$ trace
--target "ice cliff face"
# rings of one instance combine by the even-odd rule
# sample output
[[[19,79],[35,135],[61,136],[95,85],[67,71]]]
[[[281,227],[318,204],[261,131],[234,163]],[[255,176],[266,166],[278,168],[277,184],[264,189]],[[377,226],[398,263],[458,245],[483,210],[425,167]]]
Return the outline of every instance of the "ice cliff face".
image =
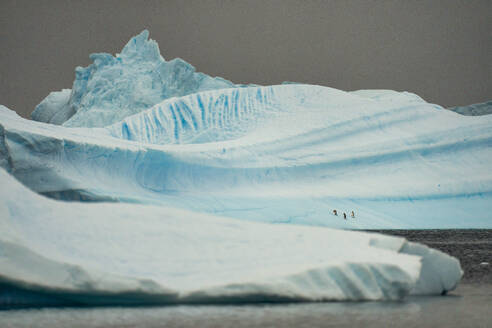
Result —
[[[182,96],[200,91],[233,87],[234,83],[218,77],[214,78],[202,73],[195,72],[195,68],[188,63],[178,58],[167,62],[161,57],[157,43],[147,38],[149,34],[146,30],[131,39],[118,55],[114,56],[106,53],[97,53],[90,56],[94,63],[85,68],[76,67],[76,76],[71,92],[67,88],[59,92],[53,92],[38,105],[32,114],[32,118],[37,121],[56,124],[61,124],[71,127],[95,127],[104,126],[119,121],[129,115],[142,111],[167,98]]]

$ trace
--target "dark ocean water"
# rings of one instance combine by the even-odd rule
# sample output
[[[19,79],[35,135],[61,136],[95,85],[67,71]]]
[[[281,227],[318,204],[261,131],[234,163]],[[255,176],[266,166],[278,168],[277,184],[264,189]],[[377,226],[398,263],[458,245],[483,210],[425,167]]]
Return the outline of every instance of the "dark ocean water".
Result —
[[[450,230],[374,230],[374,232],[405,237],[407,240],[421,243],[433,248],[440,250],[459,259],[464,273],[462,283],[470,283],[477,284],[479,283],[492,284],[492,229],[454,229]],[[488,266],[483,264],[488,262]]]
[[[410,240],[417,241],[442,250],[460,259],[465,273],[463,280],[456,290],[445,296],[421,297],[410,297],[400,302],[345,302],[276,304],[220,306],[182,306],[136,307],[72,308],[57,308],[27,309],[0,311],[0,327],[155,327],[351,327],[492,327],[492,275],[490,267],[483,262],[492,263],[492,230],[392,230],[378,232],[404,236]]]
[[[396,302],[311,303],[228,306],[178,306],[156,307],[119,307],[97,308],[54,308],[0,311],[0,326],[20,328],[26,327],[50,327],[54,328],[71,327],[214,327],[388,327],[492,327],[492,284],[482,285],[465,284],[459,286],[457,290],[446,296],[422,297],[411,297],[404,301]]]

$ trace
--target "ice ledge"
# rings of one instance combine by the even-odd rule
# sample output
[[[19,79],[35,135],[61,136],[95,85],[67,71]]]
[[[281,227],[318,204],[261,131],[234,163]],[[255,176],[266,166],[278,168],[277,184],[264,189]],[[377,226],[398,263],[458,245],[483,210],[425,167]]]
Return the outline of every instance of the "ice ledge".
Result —
[[[157,304],[217,304],[261,302],[338,301],[358,301],[399,300],[408,295],[415,283],[415,271],[412,275],[396,265],[372,263],[346,263],[342,265],[329,265],[292,274],[256,281],[252,279],[248,281],[189,290],[175,290],[165,287],[150,279],[140,279],[91,270],[78,265],[54,261],[38,254],[23,246],[10,242],[0,241],[1,255],[0,285],[11,293],[7,298],[5,292],[0,293],[0,308],[14,306],[19,303],[36,306],[48,305],[62,299],[62,305],[74,304],[85,305]],[[14,295],[22,293],[22,300]],[[43,296],[41,301],[39,295]]]
[[[335,301],[390,300],[401,299],[413,291],[418,294],[440,294],[453,288],[458,282],[462,274],[457,260],[417,244],[405,243],[402,238],[359,232],[289,225],[275,225],[248,222],[165,207],[103,203],[97,204],[67,203],[47,199],[28,190],[4,171],[0,170],[0,269],[0,284],[7,285],[9,290],[23,295],[23,302],[38,299],[34,295],[42,294],[46,303],[61,298],[70,303],[93,304],[139,304],[234,303],[258,301]],[[1,295],[0,306],[8,306],[8,300]]]

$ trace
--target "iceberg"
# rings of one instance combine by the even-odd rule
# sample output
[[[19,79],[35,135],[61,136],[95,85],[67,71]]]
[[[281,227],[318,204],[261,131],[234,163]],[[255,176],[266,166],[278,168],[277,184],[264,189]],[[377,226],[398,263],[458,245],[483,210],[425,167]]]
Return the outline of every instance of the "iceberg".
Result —
[[[476,116],[487,115],[492,114],[492,100],[487,102],[474,104],[466,106],[462,106],[450,108],[448,109],[450,110],[463,115],[472,116]]]
[[[157,44],[154,40],[148,40],[149,32],[145,30],[130,40],[120,53],[115,56],[105,53],[96,53],[89,56],[94,63],[85,68],[77,67],[75,71],[76,76],[72,89],[65,89],[59,92],[52,92],[37,106],[32,114],[32,119],[37,121],[73,127],[95,127],[104,126],[116,122],[129,115],[142,111],[167,98],[186,95],[200,91],[232,87],[234,83],[218,77],[214,78],[202,73],[197,73],[192,65],[178,58],[166,62],[162,57]]]
[[[57,199],[132,202],[169,206],[249,220],[276,223],[280,222],[354,229],[413,228],[489,228],[492,199],[492,171],[488,168],[492,154],[492,116],[465,117],[424,101],[414,94],[380,91],[346,92],[326,87],[296,84],[285,85],[211,90],[168,99],[150,108],[104,128],[72,128],[29,121],[4,111],[0,113],[0,156],[5,169],[34,191]],[[356,219],[344,220],[330,214],[334,209],[345,213],[356,212]]]
[[[492,207],[492,115],[464,116],[431,103],[412,93],[389,90],[360,90],[348,92],[327,87],[295,83],[269,86],[241,85],[202,74],[181,59],[164,61],[156,44],[145,31],[130,40],[119,55],[92,54],[93,65],[77,69],[73,88],[51,93],[36,108],[28,121],[0,104],[0,286],[0,306],[11,304],[169,304],[283,301],[370,300],[396,300],[411,294],[441,294],[453,289],[463,274],[457,260],[443,253],[399,238],[348,230],[367,229],[490,228]]]
[[[47,199],[25,188],[4,170],[0,170],[0,225],[2,233],[0,237],[0,283],[3,287],[0,291],[0,306],[57,304],[64,305],[228,303],[288,301],[398,300],[409,294],[432,294],[452,290],[460,279],[462,272],[458,261],[448,255],[408,242],[401,238],[368,233],[288,225],[272,225],[220,217],[167,207],[104,203],[97,204],[69,203]]]

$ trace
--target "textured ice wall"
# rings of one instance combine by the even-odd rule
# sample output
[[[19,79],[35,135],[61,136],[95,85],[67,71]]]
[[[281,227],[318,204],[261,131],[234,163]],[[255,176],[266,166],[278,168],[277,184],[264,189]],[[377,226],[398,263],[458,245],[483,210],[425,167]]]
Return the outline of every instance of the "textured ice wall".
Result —
[[[81,67],[76,68],[76,77],[71,91],[67,89],[59,92],[53,92],[38,105],[32,114],[32,118],[37,121],[75,127],[99,127],[108,125],[118,121],[129,115],[142,111],[165,99],[177,96],[181,96],[205,90],[225,88],[235,86],[231,82],[218,77],[214,78],[202,73],[196,72],[193,66],[179,58],[167,62],[161,57],[157,43],[152,40],[148,40],[149,31],[145,30],[130,40],[120,53],[115,56],[105,53],[96,53],[89,56],[94,63],[85,68]]]
[[[188,96],[166,100],[150,109],[141,113],[129,117],[106,128],[111,135],[120,139],[136,141],[148,144],[199,144],[223,141],[232,141],[245,136],[261,139],[261,129],[268,129],[263,137],[281,139],[286,133],[291,134],[296,130],[296,126],[288,126],[289,122],[281,122],[292,117],[292,112],[301,106],[308,106],[342,105],[335,99],[328,100],[329,94],[336,96],[344,93],[337,90],[315,86],[300,86],[294,87],[283,86],[265,87],[233,88],[194,94]],[[343,105],[358,104],[364,103],[359,98],[341,100]],[[279,127],[286,131],[278,131]]]

